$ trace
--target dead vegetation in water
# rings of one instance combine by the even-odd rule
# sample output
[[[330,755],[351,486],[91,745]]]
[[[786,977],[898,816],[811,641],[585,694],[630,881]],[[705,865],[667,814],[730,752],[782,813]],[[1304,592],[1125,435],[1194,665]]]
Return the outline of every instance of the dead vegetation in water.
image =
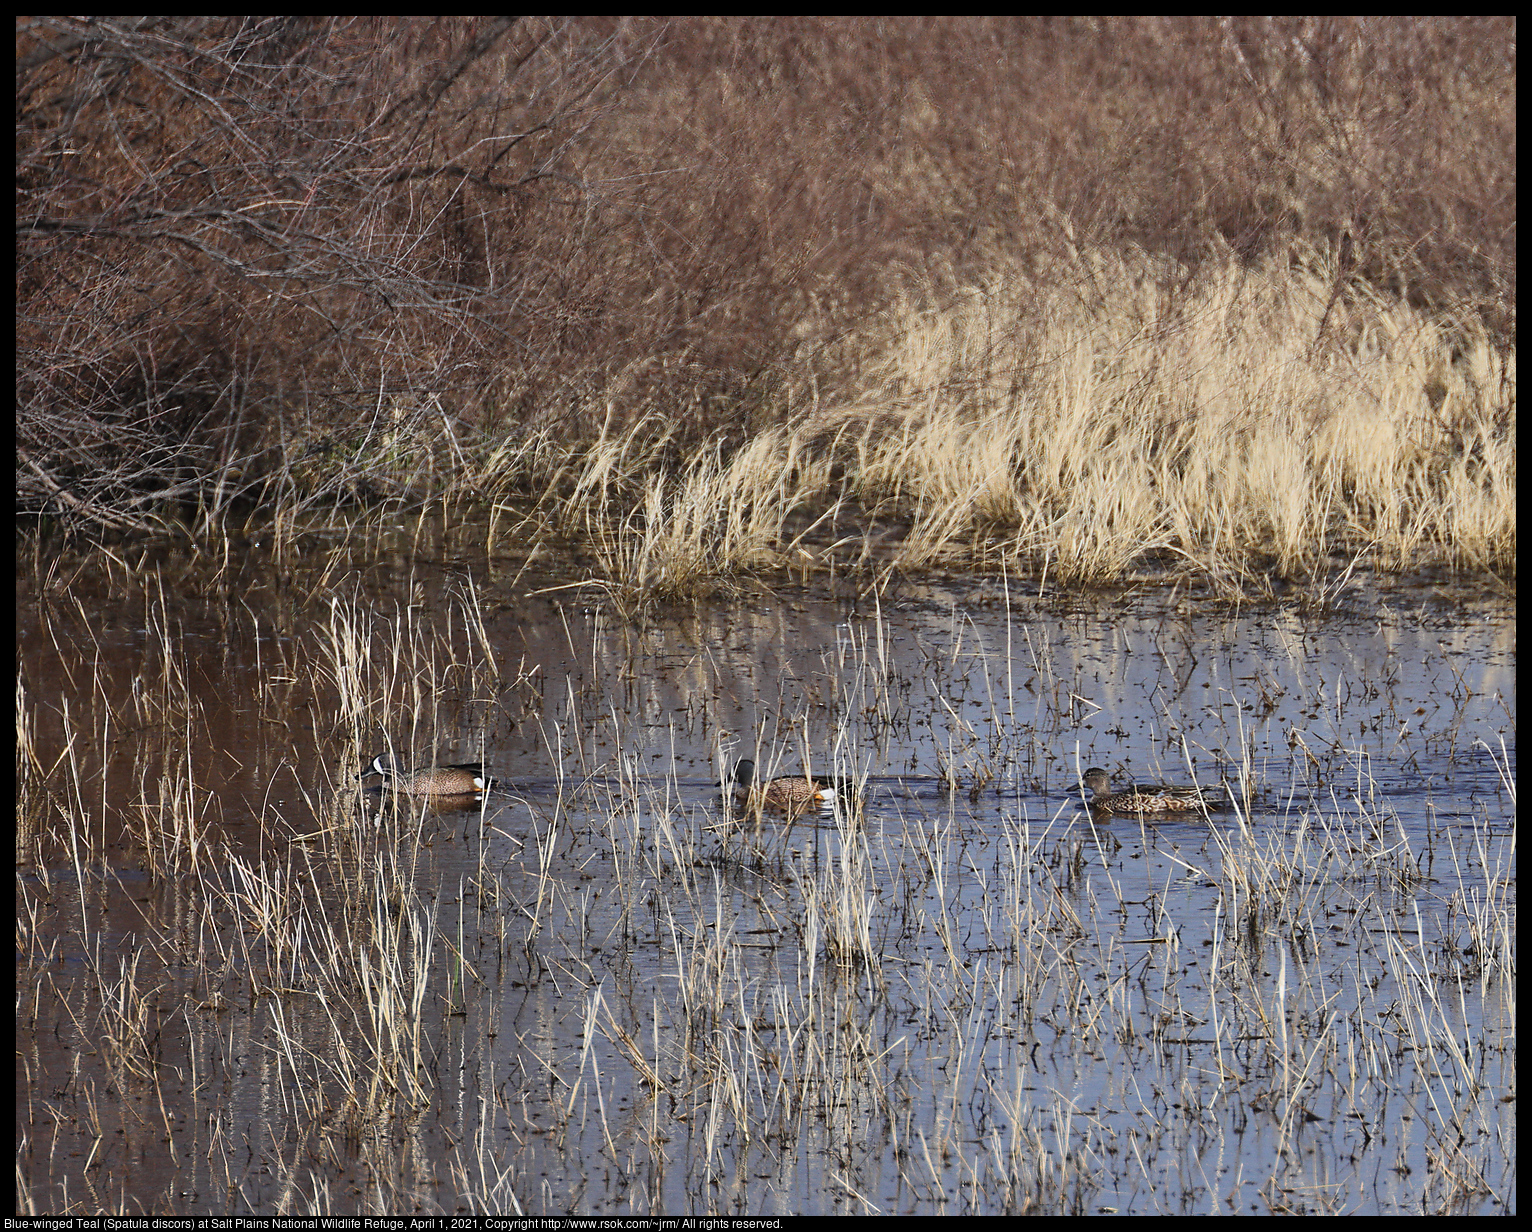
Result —
[[[868,1210],[1089,1213],[1108,1192],[1162,1213],[1223,1209],[1258,1186],[1274,1209],[1344,1209],[1355,1203],[1481,1211],[1512,1193],[1500,1096],[1514,1077],[1515,880],[1509,815],[1405,830],[1370,760],[1414,761],[1442,731],[1462,740],[1462,713],[1420,731],[1377,721],[1405,710],[1394,677],[1283,674],[1316,730],[1284,763],[1255,764],[1248,751],[1261,700],[1235,683],[1193,738],[1240,782],[1290,775],[1282,801],[1254,816],[1243,793],[1206,830],[1186,824],[1133,850],[1166,862],[1149,878],[1120,856],[1134,823],[1093,827],[1075,797],[1029,790],[1104,686],[1067,669],[1015,619],[982,632],[956,612],[928,657],[901,658],[900,631],[883,619],[848,627],[805,680],[749,699],[777,721],[736,737],[768,770],[848,773],[869,788],[864,815],[790,827],[720,827],[719,789],[614,750],[684,748],[694,734],[629,689],[576,691],[548,722],[548,761],[560,781],[538,807],[508,800],[471,814],[451,839],[409,801],[357,804],[349,772],[379,722],[404,739],[442,737],[426,718],[447,694],[488,692],[493,638],[476,590],[452,590],[437,614],[337,587],[314,628],[268,670],[248,673],[279,745],[316,710],[332,715],[320,788],[209,808],[210,685],[197,671],[197,637],[158,586],[144,596],[153,645],[134,663],[90,643],[61,604],[48,639],[75,671],[61,697],[67,747],[31,689],[18,692],[19,750],[56,794],[52,856],[18,884],[18,1203],[45,1212],[95,1205],[200,1211],[229,1192],[259,1211],[303,1193],[314,1210],[351,1213],[362,1199],[395,1209],[549,1210],[595,1189],[591,1160],[626,1159],[656,1176],[640,1200],[660,1206],[677,1178],[716,1177],[700,1205],[711,1211],[789,1200],[833,1207],[852,1176]],[[943,732],[945,761],[975,793],[868,781],[869,749],[900,746],[923,723]],[[1264,1170],[1194,1194],[1143,1179],[1179,1176],[1209,1142],[1251,1168],[1251,1133]],[[113,835],[125,830],[145,854],[122,931]],[[262,835],[236,852],[219,838],[243,808]],[[1513,805],[1514,764],[1503,745],[1487,751]],[[188,1093],[218,1091],[208,1114],[183,1116]],[[1162,697],[1166,729],[1191,725],[1178,703]],[[91,1151],[120,1130],[131,1151]],[[1462,684],[1442,694],[1448,709],[1469,704]],[[543,1145],[572,1164],[552,1175]],[[114,754],[118,732],[148,734]],[[625,1172],[613,1200],[635,1200]],[[1314,1153],[1333,1165],[1316,1183]]]
[[[103,651],[84,607],[45,602],[39,608],[55,648],[68,643],[65,696],[41,706],[18,682],[19,788],[26,819],[18,838],[18,867],[31,877],[21,889],[18,939],[34,958],[70,956],[56,977],[43,971],[28,989],[33,1002],[62,1008],[60,1026],[97,1056],[113,1091],[107,1102],[129,1101],[163,1135],[134,1158],[156,1169],[185,1112],[171,1109],[165,1057],[212,1024],[260,1017],[270,1028],[259,1049],[297,1081],[282,1094],[282,1115],[292,1131],[361,1152],[387,1173],[392,1134],[426,1105],[431,1046],[425,1006],[442,978],[453,987],[457,1006],[482,979],[459,936],[443,941],[444,916],[412,888],[430,832],[428,806],[364,793],[354,780],[361,754],[387,738],[437,747],[461,733],[442,730],[447,695],[515,697],[528,682],[524,672],[497,659],[488,644],[479,597],[470,585],[454,589],[445,622],[422,619],[417,606],[377,607],[360,591],[331,597],[327,612],[286,660],[246,675],[261,682],[248,709],[277,743],[264,796],[240,798],[219,777],[222,730],[210,718],[222,698],[203,676],[206,631],[188,632],[184,604],[163,585],[138,589],[146,634],[141,658]],[[333,717],[318,745],[323,763],[295,771],[290,734],[316,703]],[[245,851],[230,831],[253,820],[260,838]],[[127,1211],[135,1199],[95,1196],[85,1202]],[[111,904],[131,894],[129,932]],[[83,1166],[87,1183],[104,1164],[94,1158]],[[158,912],[170,900],[192,911]],[[91,1078],[83,1098],[98,1098]]]

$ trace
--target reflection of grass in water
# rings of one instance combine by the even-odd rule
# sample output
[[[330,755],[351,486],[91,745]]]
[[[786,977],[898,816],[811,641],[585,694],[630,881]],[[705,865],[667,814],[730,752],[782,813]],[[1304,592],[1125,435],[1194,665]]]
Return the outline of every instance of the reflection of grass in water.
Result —
[[[39,858],[41,896],[22,894],[22,930],[40,958],[60,949],[82,955],[87,978],[66,1011],[82,1038],[102,1040],[102,1058],[120,1091],[147,1091],[169,1128],[160,1055],[180,998],[166,995],[167,982],[184,993],[193,1012],[264,1022],[290,1085],[288,1109],[294,1128],[331,1130],[354,1142],[376,1135],[419,1109],[429,1083],[425,1001],[434,992],[439,917],[417,897],[412,883],[429,817],[386,798],[362,813],[349,769],[370,729],[434,743],[436,704],[468,676],[498,679],[476,590],[466,585],[453,593],[446,629],[402,606],[391,620],[360,594],[332,600],[314,638],[279,672],[253,673],[259,692],[249,711],[291,725],[293,670],[309,681],[335,714],[339,793],[299,790],[297,804],[276,793],[260,812],[262,859],[242,858],[225,847],[215,793],[197,780],[215,744],[207,697],[193,683],[187,637],[162,588],[145,589],[146,656],[125,693],[114,688],[110,655],[85,655],[93,675],[74,683],[89,710],[77,715],[67,694],[61,701],[65,746],[49,767],[31,736],[37,726],[25,690],[18,688],[18,724],[29,816],[26,855]],[[194,918],[175,913],[127,950],[108,943],[102,906],[123,856],[139,864],[158,891],[192,907]],[[72,871],[79,905],[72,936],[52,905],[59,892],[47,867],[62,853]],[[103,786],[122,730],[137,734],[131,771],[112,773],[126,793],[109,795]],[[483,982],[464,957],[460,934],[450,971],[461,1002],[464,983]],[[319,827],[295,824],[295,815],[319,820]],[[52,636],[57,645],[74,631],[66,626]]]
[[[168,821],[143,834],[178,902],[173,930],[146,931],[119,963],[83,901],[80,941],[95,957],[77,1024],[105,1036],[103,1060],[118,1087],[147,1092],[180,1153],[208,1159],[216,1183],[239,1192],[244,1169],[296,1135],[365,1166],[384,1205],[434,1200],[419,1174],[449,1183],[471,1206],[536,1210],[564,1195],[539,1188],[527,1139],[550,1140],[586,1166],[585,1151],[727,1180],[777,1184],[774,1160],[823,1160],[812,1199],[851,1182],[872,1210],[885,1160],[920,1210],[1085,1211],[1123,1176],[1176,1174],[1188,1143],[1254,1125],[1273,1168],[1269,1201],[1281,1210],[1344,1205],[1280,1162],[1368,1148],[1318,1136],[1384,1120],[1402,1092],[1427,1112],[1440,1169],[1419,1170],[1418,1193],[1443,1210],[1504,1186],[1485,1172],[1495,1132],[1485,1108],[1510,1049],[1497,1022],[1466,1046],[1460,1005],[1474,996],[1493,1014],[1515,956],[1510,873],[1485,854],[1413,851],[1367,777],[1364,750],[1293,746],[1293,780],[1317,788],[1277,817],[1251,818],[1243,804],[1202,832],[1182,825],[1166,845],[1147,827],[1090,828],[1067,799],[1051,821],[965,807],[961,793],[927,804],[887,791],[871,800],[872,824],[709,832],[721,809],[689,804],[672,777],[620,764],[595,787],[563,783],[513,860],[479,847],[473,889],[426,892],[420,881],[429,826],[410,811],[338,825],[214,870],[191,825]],[[310,646],[337,698],[340,740],[437,698],[487,633],[448,643],[435,626],[342,599]],[[780,721],[760,762],[866,775],[848,753],[882,742],[913,703],[884,630],[841,642],[814,689],[773,698]],[[927,662],[929,721],[945,726],[950,761],[965,778],[1016,774],[1030,742],[1054,742],[1080,687],[1029,643],[1030,680],[993,685],[979,717],[964,718],[930,699],[959,695],[960,677],[1005,678],[975,650]],[[198,1028],[220,1090],[254,1081],[240,1057],[259,1038],[262,1088],[286,1092],[258,1140],[222,1123],[213,1142],[171,1115],[175,1082],[155,1050],[186,1014]],[[153,615],[163,664],[140,690],[136,718],[197,739],[199,711],[173,621]],[[1207,918],[1185,918],[1170,885],[1146,891],[1112,853],[1133,830],[1211,889]],[[1417,922],[1426,860],[1461,877],[1453,909],[1469,945]],[[397,1143],[432,1115],[467,1105],[474,1132],[401,1168]],[[462,1015],[526,1072],[464,1068],[456,1044]],[[1232,699],[1222,730],[1203,735],[1251,778],[1242,724],[1263,702]],[[504,1009],[508,996],[578,1026],[573,1047]],[[1307,702],[1348,727],[1346,692],[1326,678]],[[110,805],[160,819],[157,779],[145,772],[139,798]],[[457,592],[451,628],[483,627],[472,593]],[[571,696],[569,714],[590,731],[616,714]],[[284,1167],[300,1187],[325,1185],[324,1159]],[[173,972],[193,1000],[164,997],[144,972]],[[45,907],[23,895],[28,935],[43,943]],[[83,819],[99,808],[75,770],[69,796]],[[293,829],[283,805],[268,802],[263,818],[274,835]],[[166,804],[195,821],[190,783]],[[90,824],[72,840],[87,852],[105,827]],[[18,1170],[22,1192],[55,1183],[26,1171]],[[1157,1209],[1195,1209],[1195,1199],[1169,1197]],[[617,729],[617,747],[653,738]],[[76,766],[105,753],[76,750]]]
[[[706,1113],[733,1130],[766,1107],[814,1109],[855,1105],[880,1120],[910,1124],[909,1101],[922,1102],[913,1124],[939,1128],[921,1144],[936,1155],[907,1159],[901,1171],[908,1185],[936,1185],[950,1168],[981,1177],[986,1198],[1019,1190],[1048,1210],[1067,1206],[1069,1194],[1098,1184],[1103,1174],[1079,1163],[1116,1152],[1113,1127],[1080,1116],[1066,1103],[1039,1111],[1008,1081],[987,1093],[1012,1111],[1011,1123],[1036,1152],[1024,1161],[1008,1152],[1016,1137],[994,1141],[932,1113],[961,1085],[954,1075],[979,1074],[999,1022],[1017,1006],[1033,1028],[1046,1024],[1102,1048],[1128,1042],[1159,1067],[1209,1034],[1228,1082],[1190,1080],[1174,1110],[1159,1106],[1146,1157],[1159,1160],[1199,1124],[1197,1110],[1256,1082],[1278,1157],[1315,1132],[1313,1105],[1339,1097],[1370,1107],[1392,1091],[1367,1077],[1396,1072],[1416,1046],[1399,1033],[1380,1038],[1371,1027],[1433,950],[1423,933],[1403,947],[1339,940],[1333,920],[1379,911],[1382,938],[1401,938],[1422,878],[1408,849],[1373,838],[1386,821],[1359,796],[1358,811],[1295,813],[1274,840],[1256,840],[1237,799],[1233,824],[1210,828],[1208,844],[1187,870],[1216,883],[1219,905],[1209,957],[1217,998],[1207,993],[1208,962],[1194,963],[1194,978],[1156,985],[1155,1013],[1146,1017],[1128,992],[1132,970],[1114,967],[1111,948],[1082,944],[1137,899],[1108,873],[1082,879],[1088,845],[1061,852],[1047,835],[1005,826],[1004,878],[981,892],[977,923],[959,907],[964,825],[909,817],[892,865],[863,869],[855,853],[811,863],[808,838],[790,855],[773,848],[772,874],[734,885],[726,906],[714,885],[668,871],[697,868],[693,851],[674,849],[648,870],[652,884],[666,884],[680,1003],[656,1007],[651,1034],[622,1018],[596,987],[587,1001],[586,1035],[604,1033],[631,1062],[636,1080],[672,1106],[700,1088],[715,1093]],[[859,998],[838,1002],[835,988],[863,989],[868,1000],[891,999],[893,1021],[928,1024],[940,1062],[933,1091],[890,1083],[877,1022]],[[663,788],[632,782],[626,792],[632,824],[612,840],[633,869],[642,863],[644,815],[676,814]],[[1185,973],[1180,925],[1166,913],[1147,937],[1126,939],[1131,954],[1148,943]],[[857,903],[855,961],[841,971],[830,902]],[[777,983],[764,999],[752,984],[761,965],[780,972],[782,951],[801,953],[811,976]],[[1336,1013],[1336,960],[1347,969],[1361,948],[1368,970],[1346,986],[1355,1012]],[[1412,1036],[1447,1029],[1444,1007],[1416,996]],[[1040,1116],[1051,1126],[1079,1127],[1073,1150],[1030,1130]],[[919,980],[911,982],[903,939],[929,938]],[[1327,1200],[1298,1183],[1280,1202],[1291,1210]],[[1483,1116],[1481,1082],[1456,1104],[1465,1117]],[[826,1125],[810,1116],[785,1138],[818,1138]],[[1448,1205],[1472,1199],[1472,1185],[1435,1194]],[[974,946],[997,957],[993,969],[974,971]],[[1476,1147],[1454,1160],[1461,1175],[1477,1170]],[[811,978],[816,954],[828,964],[822,982]],[[1275,962],[1285,966],[1275,983],[1262,972]],[[1511,911],[1502,887],[1502,938]],[[911,1069],[908,1047],[891,1072]],[[760,965],[740,957],[764,949]],[[1374,886],[1392,898],[1380,907]]]

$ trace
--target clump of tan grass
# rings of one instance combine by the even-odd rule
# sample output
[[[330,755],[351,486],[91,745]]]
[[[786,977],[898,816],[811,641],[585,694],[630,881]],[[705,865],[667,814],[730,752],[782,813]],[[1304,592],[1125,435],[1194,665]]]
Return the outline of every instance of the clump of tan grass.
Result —
[[[512,516],[492,531],[497,544],[533,529],[588,546],[594,561],[593,580],[606,587],[620,605],[636,608],[651,602],[690,602],[737,590],[736,576],[742,572],[779,568],[798,561],[797,547],[814,522],[795,532],[787,531],[789,517],[806,508],[817,508],[822,519],[828,482],[825,465],[805,450],[803,435],[781,428],[766,428],[731,450],[719,439],[681,461],[666,425],[640,422],[580,448],[568,447],[561,458],[545,464],[542,492],[528,513],[503,502],[498,511]]]
[[[1142,251],[1081,251],[1047,262],[994,261],[984,281],[924,273],[885,311],[814,355],[804,368],[853,378],[785,382],[777,394],[792,422],[685,450],[675,419],[652,413],[582,443],[549,433],[503,463],[526,493],[501,535],[537,534],[590,547],[596,579],[626,608],[728,593],[739,571],[866,563],[876,535],[881,566],[1000,568],[1073,582],[1114,582],[1136,575],[1201,576],[1226,593],[1270,593],[1275,579],[1321,585],[1338,561],[1390,570],[1442,566],[1510,572],[1515,566],[1514,350],[1494,347],[1477,321],[1430,314],[1348,279],[1329,252],[1296,245],[1286,258],[1247,266],[1230,253],[1193,271]],[[849,501],[868,512],[849,541],[805,547],[818,522],[792,516],[808,509],[827,520]]]
[[[914,522],[901,563],[1045,563],[1063,580],[1108,581],[1152,560],[1181,558],[1220,579],[1257,580],[1269,569],[1289,579],[1322,573],[1331,552],[1366,553],[1383,569],[1436,563],[1511,570],[1514,556],[1514,352],[1498,352],[1472,323],[1451,325],[1357,285],[1331,303],[1337,273],[1324,254],[1306,249],[1248,270],[1231,257],[1193,277],[1172,262],[1139,253],[1078,253],[1064,270],[997,269],[990,282],[940,287],[932,280],[902,299],[855,345],[868,357],[849,396],[816,409],[814,430],[833,433],[863,502],[906,511]]]

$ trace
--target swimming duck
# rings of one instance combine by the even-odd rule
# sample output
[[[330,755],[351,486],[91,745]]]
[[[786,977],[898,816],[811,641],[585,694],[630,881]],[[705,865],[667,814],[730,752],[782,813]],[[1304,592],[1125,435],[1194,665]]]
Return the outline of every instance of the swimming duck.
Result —
[[[392,753],[383,753],[374,758],[356,777],[362,779],[374,774],[381,775],[388,787],[395,791],[414,796],[457,796],[481,794],[495,785],[494,780],[485,775],[482,763],[439,765],[413,771],[404,768]]]
[[[742,809],[771,811],[793,817],[830,808],[837,795],[844,803],[855,804],[858,792],[852,780],[834,776],[798,774],[782,775],[760,783],[755,778],[756,763],[750,759],[741,759],[736,765],[732,778],[735,788],[736,802]]]
[[[1166,786],[1144,787],[1134,786],[1119,792],[1110,792],[1110,778],[1104,769],[1093,767],[1086,770],[1081,781],[1081,789],[1091,791],[1090,805],[1093,810],[1117,813],[1148,813],[1201,811],[1220,806],[1223,802],[1222,786],[1198,786],[1184,787]]]

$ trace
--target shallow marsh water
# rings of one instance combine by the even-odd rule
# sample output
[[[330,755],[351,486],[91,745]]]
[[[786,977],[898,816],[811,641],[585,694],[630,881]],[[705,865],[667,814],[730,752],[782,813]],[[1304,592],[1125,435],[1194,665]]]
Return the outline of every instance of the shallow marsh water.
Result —
[[[621,621],[592,589],[401,547],[355,568],[334,556],[208,588],[166,567],[124,589],[75,580],[20,598],[21,815],[18,886],[18,1198],[22,1211],[569,1213],[1509,1213],[1514,1211],[1514,601],[1475,587],[1354,581],[1322,615],[1144,590],[1036,597],[989,581],[912,582],[873,598],[762,590],[691,614]],[[739,756],[865,780],[861,812],[755,825],[720,806],[719,783]],[[473,808],[394,801],[352,777],[385,740],[489,764],[505,785]],[[1091,764],[1119,781],[1228,781],[1231,806],[1204,817],[1092,817],[1075,785]]]

